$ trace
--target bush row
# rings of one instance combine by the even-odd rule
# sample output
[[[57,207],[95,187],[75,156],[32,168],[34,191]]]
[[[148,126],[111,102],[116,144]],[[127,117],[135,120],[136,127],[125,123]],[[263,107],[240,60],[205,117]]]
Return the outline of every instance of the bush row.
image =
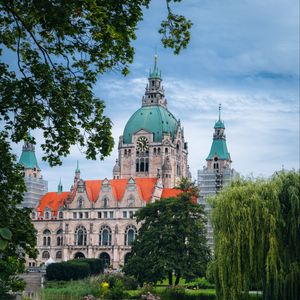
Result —
[[[66,281],[79,279],[87,277],[91,275],[95,275],[99,274],[103,272],[103,266],[100,259],[75,259],[77,260],[72,260],[65,262],[55,263],[48,265],[46,271],[46,275],[48,280],[61,280]]]

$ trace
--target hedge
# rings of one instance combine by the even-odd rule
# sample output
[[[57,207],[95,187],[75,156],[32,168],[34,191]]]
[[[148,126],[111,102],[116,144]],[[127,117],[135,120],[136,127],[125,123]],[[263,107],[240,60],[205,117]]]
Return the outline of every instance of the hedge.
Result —
[[[48,265],[46,271],[46,275],[48,280],[61,280],[66,281],[79,279],[87,277],[91,275],[95,275],[100,273],[104,270],[100,259],[75,259],[77,260],[72,260],[65,262],[55,263]]]

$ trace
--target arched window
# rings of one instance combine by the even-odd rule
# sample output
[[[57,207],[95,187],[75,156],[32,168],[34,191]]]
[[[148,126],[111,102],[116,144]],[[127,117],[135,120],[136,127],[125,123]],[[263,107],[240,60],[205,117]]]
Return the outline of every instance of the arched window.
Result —
[[[63,219],[63,211],[61,210],[60,209],[58,215],[59,219]]]
[[[44,215],[45,219],[50,219],[51,217],[51,210],[47,207],[45,210],[45,211]]]
[[[57,234],[57,246],[62,246],[63,244],[63,230],[61,229],[59,229],[56,234]]]
[[[43,246],[50,246],[51,244],[51,234],[50,230],[46,229],[43,232]]]
[[[83,198],[80,197],[78,200],[78,208],[83,208],[83,200],[84,202]]]
[[[128,261],[132,255],[132,254],[133,253],[129,252],[125,254],[124,259],[124,264],[127,264]]]
[[[108,208],[108,198],[106,197],[105,196],[102,200],[102,204],[103,208]]]
[[[110,227],[105,225],[101,227],[99,237],[99,245],[104,246],[111,246],[112,235],[112,231],[111,231]]]
[[[47,251],[43,251],[42,254],[42,258],[45,259],[49,259],[50,257],[50,253]]]
[[[134,225],[130,225],[126,227],[125,234],[125,245],[129,246],[132,245],[132,244],[135,239],[137,234],[137,230],[135,226]]]
[[[110,257],[108,253],[104,252],[102,252],[99,256],[100,259],[104,268],[108,268],[110,265]]]
[[[168,148],[165,148],[165,154],[168,154]]]
[[[75,233],[75,245],[84,246],[86,245],[87,241],[87,232],[85,228],[86,227],[84,227],[80,225],[80,226],[77,227]]]
[[[154,148],[153,151],[154,155],[156,155],[156,148]]]
[[[57,251],[56,254],[56,259],[62,259],[62,251]]]
[[[180,143],[177,143],[176,148],[178,154],[180,150]]]

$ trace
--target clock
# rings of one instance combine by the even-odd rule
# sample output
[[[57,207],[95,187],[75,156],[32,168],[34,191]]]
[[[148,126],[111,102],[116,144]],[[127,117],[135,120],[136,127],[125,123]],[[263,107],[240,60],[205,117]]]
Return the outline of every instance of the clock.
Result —
[[[137,141],[137,150],[141,152],[144,152],[149,149],[149,142],[147,138],[143,136],[141,137],[139,137]]]

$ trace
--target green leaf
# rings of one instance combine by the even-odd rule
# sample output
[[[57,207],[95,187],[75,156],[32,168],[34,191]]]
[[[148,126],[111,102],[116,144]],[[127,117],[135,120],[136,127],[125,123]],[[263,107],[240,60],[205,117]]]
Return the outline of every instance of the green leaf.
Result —
[[[5,250],[6,247],[8,243],[8,241],[4,240],[1,238],[0,239],[0,250]]]
[[[0,235],[3,239],[7,240],[11,240],[12,236],[12,234],[10,230],[8,228],[4,227],[5,228],[0,228]]]

